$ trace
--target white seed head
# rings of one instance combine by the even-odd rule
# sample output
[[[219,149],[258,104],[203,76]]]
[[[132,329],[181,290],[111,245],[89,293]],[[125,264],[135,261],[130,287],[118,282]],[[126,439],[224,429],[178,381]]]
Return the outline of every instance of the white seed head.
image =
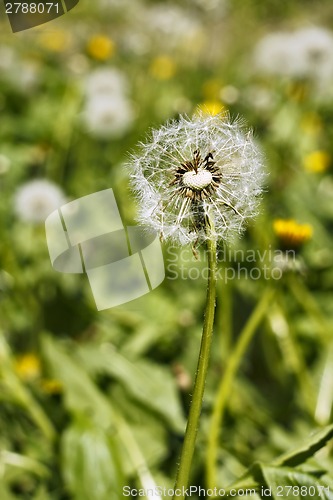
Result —
[[[42,179],[38,179],[26,183],[19,187],[14,196],[14,206],[17,217],[23,221],[38,223],[44,222],[48,215],[65,203],[66,201],[64,194],[59,186],[47,180]]]
[[[120,95],[119,96],[107,95],[101,95],[90,99],[86,103],[81,115],[83,123],[86,129],[92,136],[103,139],[114,138],[121,137],[126,134],[133,124],[135,116],[132,104],[130,100]]]
[[[152,132],[152,136],[146,144],[141,144],[140,153],[132,156],[130,164],[132,186],[139,200],[139,221],[162,235],[180,245],[207,239],[205,224],[208,215],[213,222],[217,238],[227,240],[235,234],[243,231],[246,221],[257,213],[258,200],[265,176],[263,168],[262,157],[250,133],[245,133],[239,122],[231,122],[227,114],[213,116],[198,114],[193,119],[183,116]]]
[[[262,73],[284,77],[295,78],[305,78],[312,81],[318,88],[327,86],[331,84],[333,80],[333,33],[325,28],[313,26],[299,29],[292,32],[273,32],[266,35],[259,41],[254,51],[254,66],[256,70]]]

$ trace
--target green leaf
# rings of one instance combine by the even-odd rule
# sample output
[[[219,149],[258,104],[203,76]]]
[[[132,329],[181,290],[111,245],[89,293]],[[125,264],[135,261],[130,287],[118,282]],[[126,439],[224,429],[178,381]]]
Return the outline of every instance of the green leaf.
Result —
[[[72,494],[74,499],[81,500],[110,500],[110,498],[120,498],[123,485],[124,485],[119,463],[117,446],[112,435],[100,427],[94,426],[86,422],[77,422],[65,432],[61,443],[62,453],[62,469],[65,482],[68,489]]]
[[[130,428],[127,423],[119,412],[117,407],[112,404],[92,381],[86,371],[74,361],[70,357],[59,343],[48,337],[44,337],[42,341],[43,350],[56,378],[62,381],[64,387],[65,405],[74,417],[79,421],[90,421],[91,425],[106,430],[112,428],[117,430],[117,438],[127,453],[127,458],[131,463],[143,486],[153,483],[153,479],[145,460],[144,453],[144,449],[142,452]],[[96,497],[92,496],[88,500]]]
[[[92,381],[86,372],[72,360],[59,344],[49,337],[44,337],[42,343],[44,352],[51,368],[54,376],[63,383],[64,388],[65,404],[68,410],[74,415],[83,413],[90,417],[97,425],[107,428],[112,421],[112,409],[102,393]]]
[[[272,462],[273,466],[274,465],[296,466],[304,462],[311,457],[318,451],[326,445],[329,440],[333,438],[333,424],[324,428],[317,432],[312,436],[300,447],[292,451],[282,455]]]
[[[144,450],[144,454],[148,467],[155,468],[159,466],[168,456],[169,434],[163,421],[157,419],[155,414],[149,409],[128,398],[123,389],[118,383],[112,387],[111,398],[117,401],[117,407],[126,420],[137,443],[141,450]],[[135,470],[128,460],[125,450],[122,455],[123,459],[123,468],[129,475],[133,476]]]
[[[333,424],[322,429],[311,437],[300,447],[292,451],[282,455],[268,465],[264,465],[258,462],[254,463],[242,476],[228,487],[228,490],[233,489],[258,487],[264,484],[265,480],[262,473],[263,469],[267,470],[269,469],[291,471],[293,469],[288,469],[284,466],[295,467],[301,465],[327,444],[327,443],[333,436]],[[323,470],[315,470],[311,473],[303,470],[296,470],[292,472],[298,473],[298,479],[302,477],[306,478],[310,477],[314,481],[326,472]],[[326,497],[330,499],[332,497]]]
[[[20,473],[21,471],[30,472],[38,476],[44,477],[49,475],[49,469],[41,463],[33,458],[16,453],[6,450],[1,450],[0,455],[0,465],[3,470],[6,468],[11,469]]]
[[[179,396],[176,387],[174,379],[169,370],[146,360],[138,360],[132,361],[114,349],[109,345],[106,344],[100,347],[92,345],[80,349],[79,354],[87,367],[94,372],[102,372],[107,373],[120,382],[129,394],[135,399],[160,415],[168,422],[172,429],[178,432],[183,433],[185,426],[185,422],[181,407]]]

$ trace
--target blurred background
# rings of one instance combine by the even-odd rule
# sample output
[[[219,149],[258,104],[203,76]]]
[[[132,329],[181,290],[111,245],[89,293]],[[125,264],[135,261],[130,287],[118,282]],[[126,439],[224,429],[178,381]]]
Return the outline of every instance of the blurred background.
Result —
[[[13,34],[1,4],[0,65],[0,476],[0,500],[17,498],[43,500],[98,500],[123,498],[122,487],[173,486],[187,415],[200,342],[206,284],[201,271],[205,266],[204,253],[198,262],[189,249],[174,249],[163,243],[167,278],[156,290],[132,302],[98,313],[87,279],[82,275],[60,274],[52,269],[46,244],[44,222],[48,214],[66,202],[108,188],[113,188],[124,224],[134,224],[136,209],[125,165],[139,140],[145,140],[150,129],[182,114],[192,115],[198,108],[212,114],[224,111],[244,119],[265,154],[268,176],[260,216],[231,248],[244,250],[235,257],[221,246],[219,268],[245,270],[233,280],[219,280],[214,343],[191,484],[205,486],[207,473],[207,439],[211,432],[211,417],[228,361],[262,297],[273,288],[274,296],[259,318],[229,384],[230,394],[219,420],[217,486],[224,487],[235,480],[255,461],[268,462],[301,442],[313,430],[332,423],[333,377],[332,289],[333,285],[333,189],[332,166],[333,144],[333,8],[331,0],[312,1],[206,0],[170,1],[128,0],[83,0],[69,13],[40,27]],[[332,486],[332,445],[311,459],[311,467],[322,470],[321,484]],[[250,272],[265,265],[269,274]],[[270,278],[271,269],[278,269],[279,279]],[[243,257],[256,251],[256,261]]]

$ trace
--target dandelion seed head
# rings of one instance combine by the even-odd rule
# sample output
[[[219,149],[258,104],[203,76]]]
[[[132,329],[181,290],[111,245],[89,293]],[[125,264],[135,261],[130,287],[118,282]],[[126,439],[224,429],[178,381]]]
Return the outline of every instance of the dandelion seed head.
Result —
[[[131,182],[139,201],[139,221],[178,245],[207,240],[205,225],[206,216],[213,220],[215,235],[218,239],[229,240],[234,234],[243,232],[247,220],[255,216],[258,210],[258,200],[265,176],[263,168],[262,156],[250,132],[245,133],[240,120],[231,122],[227,114],[211,115],[200,113],[191,119],[184,115],[153,131],[149,140],[141,146],[138,154],[132,156],[130,163]]]
[[[254,51],[254,63],[256,70],[267,74],[293,78],[304,78],[313,81],[318,89],[325,87],[333,81],[333,33],[324,28],[316,26],[301,28],[293,32],[276,32],[270,33],[263,37],[258,43]]]
[[[101,95],[88,100],[82,113],[82,120],[87,131],[94,137],[102,139],[106,139],[111,137],[115,138],[122,137],[129,130],[133,123],[134,119],[134,112],[132,104],[130,100],[120,95],[119,96],[107,95]]]
[[[34,180],[24,184],[16,191],[14,199],[14,206],[16,214],[21,220],[29,222],[44,222],[48,215],[65,203],[65,197],[61,189],[55,184],[46,180]]]
[[[87,77],[84,83],[85,93],[88,98],[93,98],[97,96],[106,95],[111,95],[118,94],[124,96],[128,91],[129,86],[128,81],[124,73],[115,68],[98,68],[90,73]]]

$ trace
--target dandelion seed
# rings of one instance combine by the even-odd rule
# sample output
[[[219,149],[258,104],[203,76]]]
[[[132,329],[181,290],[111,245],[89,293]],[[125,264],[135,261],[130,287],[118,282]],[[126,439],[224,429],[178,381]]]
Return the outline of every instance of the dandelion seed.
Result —
[[[262,157],[250,133],[244,133],[239,122],[231,122],[227,114],[211,115],[200,113],[192,119],[182,115],[178,121],[172,121],[158,130],[153,130],[150,142],[141,145],[141,150],[138,155],[132,157],[130,164],[132,186],[139,199],[139,221],[158,232],[165,238],[182,245],[188,243],[201,242],[207,239],[206,225],[208,218],[212,221],[216,238],[226,240],[243,231],[246,221],[256,215],[264,176]]]

